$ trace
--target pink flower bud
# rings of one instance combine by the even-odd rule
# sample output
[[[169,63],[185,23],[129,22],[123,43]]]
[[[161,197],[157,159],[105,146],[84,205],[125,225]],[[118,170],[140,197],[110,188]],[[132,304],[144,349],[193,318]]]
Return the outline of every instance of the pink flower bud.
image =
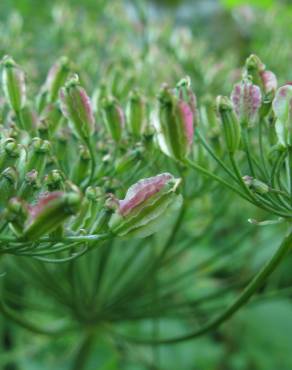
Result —
[[[191,146],[193,141],[194,129],[193,123],[194,119],[194,115],[192,110],[190,106],[186,103],[183,101],[179,101],[178,104],[177,108],[178,110],[178,114],[181,114],[181,119],[183,123],[184,127],[185,134],[187,139],[188,145]]]
[[[170,173],[164,173],[153,177],[141,180],[129,188],[128,192],[123,200],[118,201],[118,207],[116,211],[112,216],[109,223],[109,227],[114,234],[121,236],[129,236],[144,237],[152,234],[160,228],[162,222],[165,222],[167,215],[171,214],[173,209],[180,207],[182,202],[182,197],[175,193],[181,179],[175,179]]]
[[[34,240],[39,238],[39,237],[52,231],[62,224],[68,217],[74,214],[79,210],[81,199],[79,194],[71,192],[72,193],[65,193],[60,191],[56,191],[51,193],[47,193],[40,198],[37,204],[29,207],[29,216],[23,235],[23,239]]]
[[[90,137],[94,128],[95,122],[90,100],[85,90],[80,85],[79,81],[78,76],[74,76],[73,78],[66,83],[65,87],[61,89],[59,94],[61,103],[61,109],[64,115],[73,125],[77,134],[86,141]]]
[[[163,187],[172,177],[169,173],[165,173],[157,176],[141,180],[137,183],[131,187],[129,189],[124,200],[119,200],[119,210],[122,215],[125,216],[133,209],[146,200],[156,193],[160,191]]]
[[[241,123],[246,125],[253,122],[256,118],[258,112],[261,105],[261,92],[259,87],[252,84],[249,80],[245,80],[241,82],[243,83],[236,84],[233,89],[231,96],[235,111]]]
[[[158,110],[159,119],[154,119],[154,124],[157,130],[157,136],[159,144],[163,152],[176,159],[181,160],[185,158],[189,153],[193,142],[194,128],[194,121],[196,121],[196,99],[189,86],[189,81],[182,80],[178,85],[175,92],[166,85],[163,85],[159,96],[159,112]]]
[[[273,93],[274,94],[277,88],[277,80],[276,76],[273,72],[269,71],[263,71],[259,74],[261,75],[264,93],[267,94]]]

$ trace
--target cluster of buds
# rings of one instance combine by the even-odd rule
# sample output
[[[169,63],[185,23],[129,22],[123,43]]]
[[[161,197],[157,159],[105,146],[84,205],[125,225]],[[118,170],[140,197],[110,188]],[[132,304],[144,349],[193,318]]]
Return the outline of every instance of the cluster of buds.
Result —
[[[121,175],[124,182],[129,181],[131,174],[136,178],[136,171],[148,162],[150,156],[143,138],[147,130],[148,107],[144,97],[136,88],[131,93],[124,109],[115,97],[104,94],[100,97],[98,109],[93,109],[91,100],[76,74],[70,77],[71,64],[67,58],[61,58],[51,69],[34,103],[29,97],[24,80],[24,73],[11,58],[7,57],[3,59],[3,88],[7,107],[0,133],[0,180],[1,186],[0,207],[0,218],[1,236],[5,235],[18,245],[48,240],[58,245],[68,238],[105,233],[108,237],[117,236],[146,237],[157,231],[161,222],[165,222],[172,209],[176,209],[180,206],[182,199],[176,192],[180,180],[167,173],[144,179],[139,181],[129,189],[124,200],[117,200],[121,193],[121,182],[112,175]],[[194,101],[188,83],[181,83],[173,93],[173,97],[176,101],[174,109],[178,129],[183,128],[180,145],[187,145],[186,154],[191,149],[193,130],[193,113],[192,109]],[[106,130],[97,125],[97,118],[101,118]],[[107,146],[108,135],[113,139],[114,145]]]

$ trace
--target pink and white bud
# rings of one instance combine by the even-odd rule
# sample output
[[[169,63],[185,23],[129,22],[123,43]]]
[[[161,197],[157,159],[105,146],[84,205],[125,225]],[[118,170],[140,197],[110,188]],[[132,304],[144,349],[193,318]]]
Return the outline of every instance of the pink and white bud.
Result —
[[[194,125],[197,119],[196,97],[191,90],[189,79],[183,79],[177,86],[175,90],[171,89],[168,85],[163,85],[158,98],[159,100],[158,119],[154,119],[153,122],[157,131],[157,137],[160,148],[166,154],[178,160],[183,160],[189,153],[192,147],[194,131]]]
[[[233,103],[235,111],[239,119],[241,124],[246,125],[252,123],[256,120],[259,109],[261,105],[262,97],[260,88],[249,81],[245,80],[235,85],[231,94],[231,99]]]
[[[141,180],[129,188],[124,199],[118,201],[118,208],[111,218],[109,224],[111,231],[115,234],[122,236],[128,235],[139,237],[144,237],[150,235],[158,230],[162,221],[165,217],[167,213],[171,213],[170,209],[174,206],[179,207],[182,200],[175,192],[180,182],[180,179],[175,179],[170,173],[164,173],[153,177]]]
[[[122,216],[126,216],[132,210],[140,204],[161,190],[168,180],[172,179],[172,175],[168,174],[169,173],[165,173],[157,176],[141,180],[137,183],[130,187],[124,199],[119,201],[119,210]]]
[[[262,80],[263,90],[266,95],[271,93],[273,94],[276,92],[278,83],[277,80],[276,76],[273,72],[264,70],[266,71],[264,71],[260,72],[261,78]]]

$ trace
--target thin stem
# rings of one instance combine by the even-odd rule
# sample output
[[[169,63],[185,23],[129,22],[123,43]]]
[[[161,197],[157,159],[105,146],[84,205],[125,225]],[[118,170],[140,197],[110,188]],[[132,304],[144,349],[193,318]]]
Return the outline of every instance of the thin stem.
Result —
[[[249,140],[248,129],[246,128],[245,127],[242,131],[242,137],[243,143],[247,158],[249,166],[251,173],[251,174],[254,178],[256,176],[253,164],[252,158],[250,152],[249,144]]]
[[[267,179],[269,178],[269,173],[267,167],[266,156],[264,152],[263,141],[262,127],[263,125],[262,121],[260,121],[258,127],[258,136],[259,144],[260,158],[262,163],[263,169],[266,175]]]
[[[90,176],[87,185],[91,183],[94,178],[95,175],[96,163],[95,153],[92,142],[91,143],[90,137],[87,142],[86,140],[86,144],[88,148],[91,160],[91,165]]]
[[[7,318],[20,326],[25,329],[37,334],[51,336],[55,336],[60,335],[67,331],[71,329],[72,328],[65,327],[57,329],[52,329],[52,327],[40,327],[28,321],[23,318],[17,313],[15,313],[7,307],[6,306],[0,298],[0,312]]]
[[[110,238],[110,234],[94,234],[90,235],[86,235],[68,236],[61,238],[56,239],[51,237],[44,237],[39,239],[35,241],[27,242],[28,241],[23,241],[14,237],[6,236],[2,236],[0,237],[0,241],[24,244],[28,244],[33,243],[37,241],[39,243],[61,243],[82,242],[92,242],[109,239]]]
[[[125,337],[125,339],[138,344],[173,344],[196,338],[217,328],[222,324],[229,319],[242,307],[246,304],[253,295],[263,284],[278,266],[286,255],[292,245],[292,232],[283,241],[277,250],[271,258],[255,276],[238,297],[230,306],[217,317],[210,321],[197,330],[188,334],[171,338],[167,338],[155,341],[151,340],[137,338]]]
[[[197,130],[197,135],[201,143],[214,160],[223,168],[234,181],[236,181],[236,178],[233,173],[225,164],[214,152],[199,132],[199,130]]]
[[[252,202],[253,201],[237,188],[232,185],[220,177],[209,171],[197,164],[187,159],[186,158],[185,163],[186,165],[200,172],[206,176],[210,177],[228,188],[233,191],[239,195],[243,198],[250,202]]]

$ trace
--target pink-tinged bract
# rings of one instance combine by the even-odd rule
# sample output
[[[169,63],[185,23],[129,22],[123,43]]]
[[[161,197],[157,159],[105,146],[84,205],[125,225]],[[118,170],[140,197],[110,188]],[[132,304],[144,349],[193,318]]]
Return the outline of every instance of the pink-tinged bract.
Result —
[[[243,81],[243,82],[235,85],[232,92],[231,97],[234,107],[236,113],[238,117],[241,122],[246,123],[253,122],[257,115],[259,109],[261,105],[262,98],[260,88],[256,85],[253,84],[249,81]]]
[[[188,145],[191,146],[193,141],[194,130],[193,121],[193,112],[189,105],[183,101],[179,101],[179,105],[182,115],[184,127],[184,132],[187,139]]]
[[[164,173],[153,177],[149,178],[138,181],[137,183],[130,187],[128,191],[124,200],[119,200],[119,210],[121,215],[125,216],[131,212],[135,208],[151,197],[155,194],[159,192],[169,180],[173,178],[169,173]]]
[[[273,93],[276,91],[277,87],[277,80],[276,76],[273,72],[269,71],[262,71],[261,74],[262,81],[265,94]]]
[[[37,217],[45,208],[45,207],[49,206],[51,202],[61,197],[64,193],[60,191],[56,191],[54,192],[50,192],[42,194],[39,199],[37,203],[38,204],[32,205],[34,206],[29,206],[29,211],[30,219],[31,221]]]
[[[276,116],[280,121],[284,122],[290,119],[292,119],[292,85],[288,84],[285,85],[281,87],[280,87],[276,93],[273,103],[273,109]]]

